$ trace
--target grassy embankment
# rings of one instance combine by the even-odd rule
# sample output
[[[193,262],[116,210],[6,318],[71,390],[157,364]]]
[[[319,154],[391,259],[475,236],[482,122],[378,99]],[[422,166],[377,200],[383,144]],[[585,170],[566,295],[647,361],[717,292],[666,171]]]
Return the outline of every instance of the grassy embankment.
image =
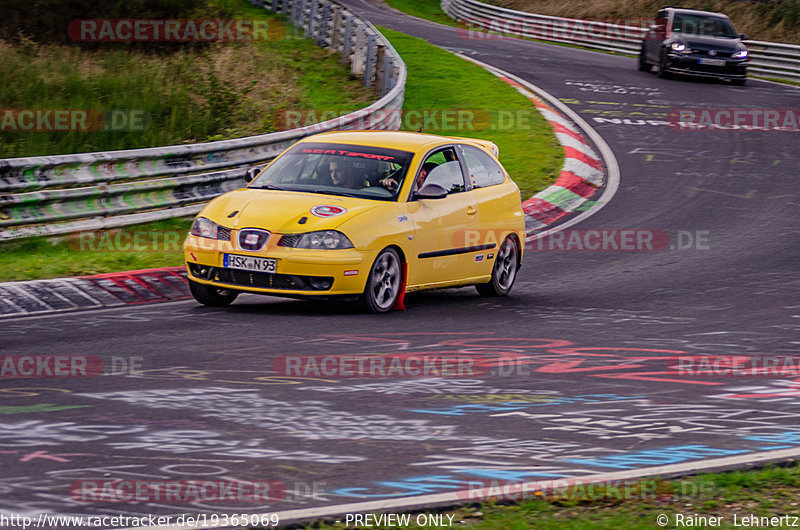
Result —
[[[643,529],[692,527],[739,528],[788,527],[800,513],[800,466],[788,467],[769,466],[762,469],[710,474],[679,480],[645,480],[644,495],[638,483],[632,483],[627,491],[623,485],[591,489],[586,486],[558,488],[547,501],[540,498],[507,504],[495,503],[474,504],[448,510],[426,513],[440,513],[454,515],[454,528],[474,530],[503,530],[548,529],[570,530],[603,529],[616,530],[620,528]],[[756,520],[756,524],[747,524],[745,517],[778,517],[782,515],[790,516],[781,524]],[[342,524],[316,524],[305,526],[322,530],[345,528]],[[376,529],[392,527],[373,526]],[[410,519],[415,521],[416,512]],[[409,528],[420,528],[412,524]],[[662,524],[657,523],[660,515]]]
[[[408,65],[409,74],[404,107],[407,117],[423,116],[426,112],[433,117],[425,124],[425,132],[483,138],[494,141],[499,147],[501,160],[527,197],[552,182],[561,166],[564,155],[550,127],[538,113],[532,103],[509,86],[478,67],[424,42],[397,32],[383,30]],[[67,240],[55,244],[39,238],[0,246],[0,280],[18,280],[87,274],[163,266],[176,266],[182,264],[182,254],[174,236],[164,234],[179,231],[181,241],[190,224],[188,220],[172,220],[127,229],[118,237],[113,230],[96,238]],[[467,120],[451,123],[441,120],[459,110],[466,113]],[[145,251],[135,251],[132,232],[139,232]],[[326,102],[304,108],[326,109],[343,108]],[[462,83],[457,90],[453,90],[453,79],[470,78],[470,83]],[[406,129],[416,130],[419,120],[405,119]]]

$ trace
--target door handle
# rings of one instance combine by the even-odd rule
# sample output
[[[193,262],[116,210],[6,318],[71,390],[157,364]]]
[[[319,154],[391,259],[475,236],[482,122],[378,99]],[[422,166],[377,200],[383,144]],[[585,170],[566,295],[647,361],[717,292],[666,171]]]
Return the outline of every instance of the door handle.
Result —
[[[474,215],[476,214],[478,210],[475,208],[471,206],[469,206],[466,211],[467,214],[470,215]]]

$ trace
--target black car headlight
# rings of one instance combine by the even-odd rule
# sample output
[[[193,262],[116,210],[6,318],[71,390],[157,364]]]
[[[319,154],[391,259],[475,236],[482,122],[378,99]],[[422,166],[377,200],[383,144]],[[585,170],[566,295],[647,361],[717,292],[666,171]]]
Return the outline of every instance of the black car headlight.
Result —
[[[281,237],[278,245],[287,247],[311,249],[339,249],[354,248],[352,243],[343,233],[333,230],[323,230],[299,234],[287,234]]]
[[[202,217],[197,217],[194,221],[189,234],[196,236],[211,239],[220,239],[221,227],[209,219]]]

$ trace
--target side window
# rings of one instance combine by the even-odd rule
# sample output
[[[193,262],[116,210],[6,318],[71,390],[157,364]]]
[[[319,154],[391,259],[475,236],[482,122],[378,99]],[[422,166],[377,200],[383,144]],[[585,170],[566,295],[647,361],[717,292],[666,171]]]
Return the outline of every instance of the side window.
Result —
[[[499,184],[505,181],[505,175],[502,169],[492,157],[475,147],[467,145],[462,146],[466,163],[473,188],[480,188]]]
[[[416,189],[419,189],[423,184],[434,183],[439,185],[447,190],[449,194],[466,191],[464,177],[453,147],[448,147],[431,154],[425,158],[418,171],[416,182]]]
[[[657,13],[654,23],[654,27],[657,34],[663,36],[666,31],[668,22],[669,14],[665,9]]]
[[[464,191],[464,181],[460,166],[457,161],[451,161],[439,165],[432,169],[425,180],[425,184],[434,183],[439,185],[446,189],[449,194],[456,193]]]

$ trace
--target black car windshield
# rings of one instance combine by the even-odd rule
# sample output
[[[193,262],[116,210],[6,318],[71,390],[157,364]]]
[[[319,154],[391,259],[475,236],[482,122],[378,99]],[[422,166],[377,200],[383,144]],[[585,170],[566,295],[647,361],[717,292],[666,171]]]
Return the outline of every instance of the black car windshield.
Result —
[[[731,38],[739,37],[730,21],[726,18],[710,15],[685,14],[676,13],[673,22],[673,31],[677,33],[700,36]]]
[[[349,196],[370,199],[396,201],[413,154],[408,152],[376,147],[327,143],[299,143],[270,164],[248,187],[258,189],[274,189]]]

